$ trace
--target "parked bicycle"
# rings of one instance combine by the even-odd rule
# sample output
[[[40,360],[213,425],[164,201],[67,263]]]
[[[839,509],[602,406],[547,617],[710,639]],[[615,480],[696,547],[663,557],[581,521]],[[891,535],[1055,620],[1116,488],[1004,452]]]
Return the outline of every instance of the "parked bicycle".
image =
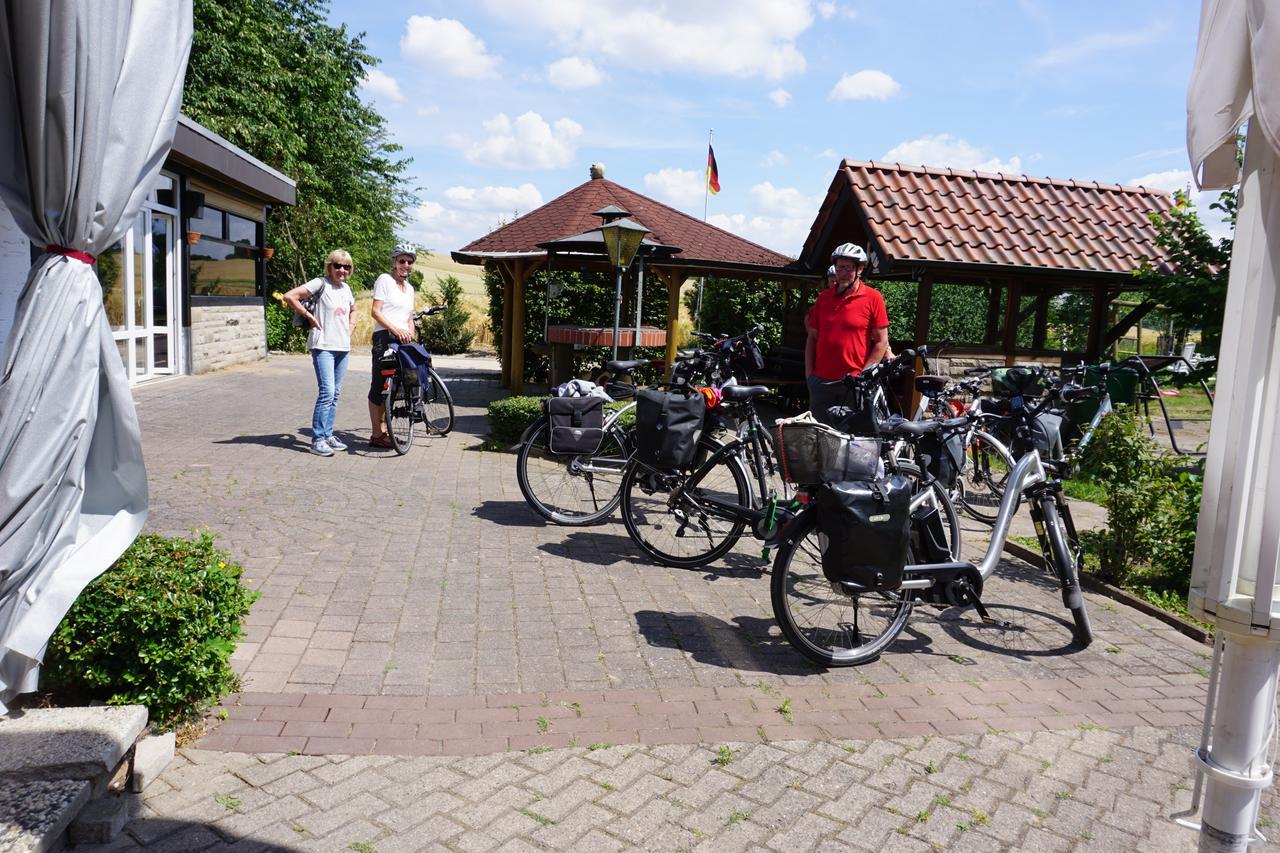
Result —
[[[599,446],[584,453],[564,453],[552,448],[550,414],[546,413],[526,429],[519,442],[516,466],[518,483],[525,500],[538,515],[553,523],[566,526],[582,526],[598,523],[610,516],[619,505],[623,471],[635,448],[633,419],[634,402],[604,415]],[[753,339],[763,328],[757,327],[741,335],[730,337],[697,332],[693,335],[708,344],[707,349],[682,351],[673,365],[667,382],[673,387],[718,386],[744,381],[760,350]],[[637,388],[630,379],[636,370],[654,364],[648,360],[609,361],[596,377],[611,400],[633,400]]]
[[[1043,459],[1033,448],[1014,465],[1001,501],[986,554],[978,564],[954,560],[939,539],[934,519],[917,519],[909,506],[910,536],[901,562],[888,561],[874,574],[877,584],[830,578],[824,558],[837,562],[843,557],[823,532],[823,502],[811,500],[783,531],[772,569],[771,596],[775,618],[786,640],[809,660],[828,666],[847,666],[867,663],[878,658],[903,631],[914,607],[922,602],[940,606],[974,606],[984,623],[997,624],[982,603],[983,584],[996,568],[1020,499],[1028,499],[1046,564],[1060,583],[1063,602],[1072,614],[1074,642],[1082,648],[1092,641],[1092,632],[1079,582],[1083,556],[1061,485],[1063,463]],[[903,422],[886,430],[892,437],[912,423]]]
[[[413,442],[416,423],[420,422],[431,432],[442,436],[451,431],[454,423],[454,408],[452,398],[447,386],[432,366],[430,353],[419,344],[404,344],[392,343],[387,348],[379,365],[384,381],[383,401],[384,419],[394,449],[399,456],[407,453]],[[445,306],[433,306],[411,315],[416,326],[427,317],[445,310]]]

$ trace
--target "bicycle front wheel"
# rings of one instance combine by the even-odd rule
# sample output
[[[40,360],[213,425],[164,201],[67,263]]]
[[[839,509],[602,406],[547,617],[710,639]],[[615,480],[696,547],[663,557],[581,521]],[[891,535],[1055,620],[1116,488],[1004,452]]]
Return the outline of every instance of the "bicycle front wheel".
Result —
[[[974,518],[987,523],[995,523],[1008,478],[1014,464],[1007,450],[989,434],[981,431],[975,431],[970,441],[966,468],[961,476],[962,486],[960,502],[964,510]]]
[[[632,460],[623,475],[621,492],[623,520],[629,535],[645,554],[659,563],[679,568],[693,568],[713,562],[733,548],[745,529],[746,521],[731,516],[731,508],[751,506],[752,496],[745,469],[739,457],[726,455],[694,482],[686,473],[658,471]],[[699,447],[702,454],[714,453],[717,446],[705,443]],[[681,497],[673,499],[676,489],[681,489]]]
[[[611,515],[619,503],[622,478],[628,455],[624,449],[625,437],[616,427],[606,430],[603,442],[595,454],[572,456],[551,453],[548,446],[549,428],[544,418],[527,436],[520,446],[516,462],[517,478],[521,492],[529,506],[541,517],[556,524],[567,526],[582,526],[599,522]]]
[[[772,567],[771,598],[775,619],[788,642],[807,659],[824,666],[850,666],[874,662],[904,629],[913,607],[913,600],[903,591],[850,594],[827,580],[822,569],[821,554],[822,540],[816,524],[816,512],[809,510],[794,521],[792,531],[779,547]]]
[[[396,453],[400,455],[407,453],[413,443],[414,401],[416,388],[403,380],[398,372],[389,378],[384,395],[384,418],[388,434]]]
[[[1080,563],[1078,559],[1079,549],[1069,546],[1062,520],[1058,512],[1056,501],[1046,499],[1042,504],[1043,521],[1053,560],[1062,588],[1063,603],[1072,613],[1075,640],[1082,649],[1091,645],[1093,637],[1091,626],[1080,584]]]
[[[454,405],[448,387],[434,369],[429,369],[429,382],[422,388],[422,407],[421,418],[429,430],[443,436],[452,430],[454,423]]]

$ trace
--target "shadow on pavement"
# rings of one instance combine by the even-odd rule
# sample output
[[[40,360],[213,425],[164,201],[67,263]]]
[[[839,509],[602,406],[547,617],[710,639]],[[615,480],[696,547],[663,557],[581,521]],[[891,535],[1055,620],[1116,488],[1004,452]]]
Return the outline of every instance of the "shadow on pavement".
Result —
[[[287,450],[304,453],[309,453],[310,445],[310,438],[297,433],[274,433],[258,435],[243,435],[214,441],[213,444],[231,445],[254,444],[269,447],[276,447]],[[350,439],[338,432],[339,437],[347,440],[348,444],[354,446],[355,439]]]
[[[802,657],[781,637],[771,633],[774,626],[773,620],[756,617],[735,616],[733,624],[704,613],[672,613],[642,609],[634,614],[638,629],[650,646],[675,649],[689,653],[697,662],[721,667],[783,675],[819,675],[823,670]]]
[[[563,542],[551,542],[539,544],[538,548],[550,555],[579,562],[605,566],[620,563],[628,563],[635,559],[636,549],[628,536],[581,530],[573,530],[566,533]]]
[[[1074,643],[1073,625],[1065,610],[1062,616],[1019,605],[984,602],[990,614],[999,624],[984,624],[973,608],[952,608],[938,615],[937,623],[948,636],[969,647],[986,652],[1023,659],[1042,657],[1057,657],[1081,651]]]
[[[503,501],[489,500],[483,502],[472,510],[472,516],[504,526],[525,527],[544,527],[548,526],[547,522],[536,514],[525,501]]]

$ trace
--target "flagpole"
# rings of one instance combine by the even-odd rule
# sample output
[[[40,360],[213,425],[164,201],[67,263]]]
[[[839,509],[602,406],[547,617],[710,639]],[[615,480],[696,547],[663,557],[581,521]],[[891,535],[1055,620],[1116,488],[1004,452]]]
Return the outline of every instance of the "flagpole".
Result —
[[[693,318],[695,330],[700,330],[700,315],[703,297],[703,293],[705,282],[705,276],[700,276],[699,280],[694,318]],[[707,221],[709,193],[709,175],[704,174],[704,223]],[[710,153],[713,149],[713,137],[714,129],[709,129],[708,142],[708,149]]]

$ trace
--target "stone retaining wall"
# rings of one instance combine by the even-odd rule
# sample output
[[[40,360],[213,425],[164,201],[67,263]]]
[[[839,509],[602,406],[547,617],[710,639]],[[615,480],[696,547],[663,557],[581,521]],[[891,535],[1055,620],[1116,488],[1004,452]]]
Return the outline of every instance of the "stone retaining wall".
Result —
[[[267,353],[264,310],[261,305],[238,305],[234,306],[191,306],[192,372],[196,374],[206,373],[233,365],[266,359]]]

